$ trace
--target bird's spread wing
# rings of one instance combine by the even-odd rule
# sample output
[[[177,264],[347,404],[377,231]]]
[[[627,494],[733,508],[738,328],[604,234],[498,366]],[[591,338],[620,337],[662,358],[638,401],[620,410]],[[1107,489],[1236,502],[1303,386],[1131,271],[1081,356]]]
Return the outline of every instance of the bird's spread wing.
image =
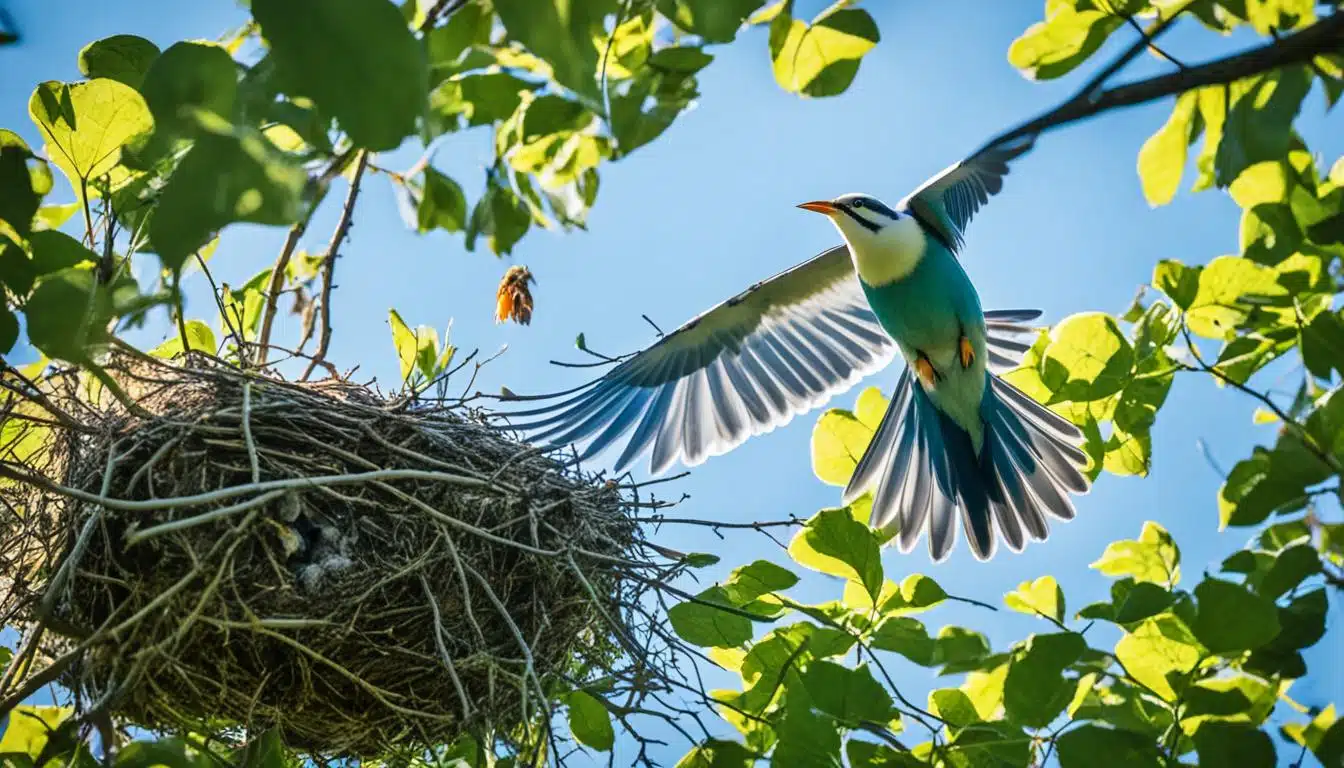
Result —
[[[553,401],[540,408],[508,414],[528,420],[513,425],[536,441],[565,445],[592,438],[580,458],[595,456],[633,429],[633,433],[615,465],[618,472],[651,448],[651,472],[661,473],[679,458],[689,467],[734,448],[752,436],[770,431],[824,402],[890,362],[897,349],[874,315],[854,273],[847,247],[841,245],[758,284],[698,316],[595,381],[568,392],[532,398]]]
[[[1008,142],[991,144],[970,157],[951,166],[919,187],[898,205],[899,209],[912,210],[929,225],[937,228],[945,241],[957,249],[962,248],[966,226],[977,211],[994,195],[1002,189],[1003,179],[1009,172],[1008,163],[1030,150],[1034,144],[1035,134],[1030,134]]]

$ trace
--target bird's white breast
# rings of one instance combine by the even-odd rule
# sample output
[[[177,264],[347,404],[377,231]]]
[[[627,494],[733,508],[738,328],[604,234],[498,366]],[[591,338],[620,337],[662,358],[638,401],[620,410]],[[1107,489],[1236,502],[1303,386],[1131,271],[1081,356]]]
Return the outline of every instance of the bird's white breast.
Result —
[[[876,233],[863,232],[866,237],[854,238],[850,243],[851,253],[857,273],[868,285],[877,287],[903,279],[913,271],[923,257],[927,247],[927,237],[913,216],[904,216]]]

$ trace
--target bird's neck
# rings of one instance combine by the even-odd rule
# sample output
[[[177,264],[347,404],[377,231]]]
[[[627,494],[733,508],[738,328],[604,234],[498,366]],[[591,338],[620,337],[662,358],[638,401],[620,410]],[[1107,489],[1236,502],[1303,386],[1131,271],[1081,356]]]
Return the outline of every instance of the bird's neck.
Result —
[[[906,216],[874,233],[864,233],[848,243],[856,271],[862,280],[870,286],[879,287],[904,279],[913,271],[923,258],[928,248],[928,237],[913,216]]]

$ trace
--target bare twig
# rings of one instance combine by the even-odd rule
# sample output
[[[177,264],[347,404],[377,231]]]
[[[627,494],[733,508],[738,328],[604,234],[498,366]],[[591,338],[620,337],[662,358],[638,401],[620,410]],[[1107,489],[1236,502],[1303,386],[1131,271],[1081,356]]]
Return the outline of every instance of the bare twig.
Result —
[[[279,298],[284,285],[287,269],[298,242],[305,232],[311,217],[311,210],[309,214],[293,225],[289,231],[282,249],[273,266],[265,292],[265,304],[260,332],[258,338],[258,364],[264,364],[267,358],[274,320],[278,309]]]
[[[318,347],[300,379],[306,381],[318,365],[324,360],[329,348],[332,330],[330,304],[333,285],[334,265],[338,255],[338,250],[350,227],[354,208],[363,174],[367,166],[368,153],[360,150],[356,159],[356,167],[340,218],[334,231],[323,259],[322,268],[322,283],[320,311],[320,333]]]

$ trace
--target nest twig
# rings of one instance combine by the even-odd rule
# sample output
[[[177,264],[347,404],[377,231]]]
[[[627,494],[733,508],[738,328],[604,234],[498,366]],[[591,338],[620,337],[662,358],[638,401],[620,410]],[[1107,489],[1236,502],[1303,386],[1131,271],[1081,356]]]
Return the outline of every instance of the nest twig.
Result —
[[[298,385],[239,371],[206,356],[192,355],[183,365],[119,358],[113,370],[135,409],[59,376],[6,413],[0,503],[8,511],[0,532],[0,620],[29,627],[20,655],[48,657],[23,679],[0,680],[0,704],[54,679],[74,691],[81,708],[159,731],[217,733],[232,728],[277,728],[288,745],[316,754],[376,756],[397,748],[451,743],[463,735],[505,741],[517,753],[546,754],[551,702],[564,691],[600,680],[599,692],[636,702],[661,675],[663,634],[642,608],[644,590],[670,576],[674,565],[652,559],[633,514],[638,502],[613,482],[581,474],[556,458],[521,446],[470,411],[440,407],[391,407],[371,389],[338,380]]]

